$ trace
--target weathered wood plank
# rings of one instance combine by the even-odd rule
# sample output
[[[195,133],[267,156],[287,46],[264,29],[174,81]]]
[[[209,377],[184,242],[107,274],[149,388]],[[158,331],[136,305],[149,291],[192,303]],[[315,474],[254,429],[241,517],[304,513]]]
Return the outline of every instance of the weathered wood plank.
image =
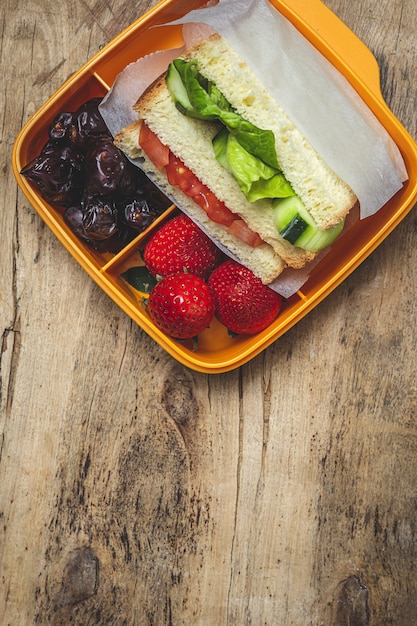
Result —
[[[154,2],[41,2],[26,8],[3,3],[0,109],[2,133],[2,240],[0,301],[2,348],[0,365],[2,436],[0,450],[1,579],[0,612],[4,625],[53,624],[175,624],[256,624],[296,626],[390,624],[409,626],[417,621],[415,574],[417,464],[415,354],[416,274],[415,217],[412,212],[370,258],[314,312],[248,365],[224,375],[205,376],[178,365],[141,331],[92,283],[39,219],[15,186],[10,164],[12,144],[23,123],[67,77]],[[413,0],[325,1],[365,41],[380,62],[383,95],[396,115],[416,138],[416,16]]]

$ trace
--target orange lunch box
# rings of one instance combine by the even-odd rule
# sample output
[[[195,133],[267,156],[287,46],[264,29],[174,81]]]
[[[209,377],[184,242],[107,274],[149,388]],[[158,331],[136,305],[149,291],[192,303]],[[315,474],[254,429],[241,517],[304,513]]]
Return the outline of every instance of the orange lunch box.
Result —
[[[74,111],[89,98],[105,96],[119,73],[131,62],[158,49],[179,47],[182,43],[181,26],[158,27],[204,5],[204,0],[163,0],[120,34],[71,77],[28,121],[17,138],[13,150],[13,167],[18,184],[29,201],[72,256],[119,307],[175,359],[194,370],[209,373],[219,373],[229,371],[249,361],[287,331],[317,305],[350,274],[377,247],[411,210],[417,195],[417,145],[386,105],[380,93],[378,64],[369,49],[350,31],[346,25],[319,0],[269,0],[273,5],[341,72],[359,94],[396,143],[403,157],[409,178],[400,191],[381,209],[362,223],[357,222],[342,235],[321,262],[313,268],[307,281],[300,290],[286,300],[277,319],[258,335],[232,337],[216,319],[200,336],[197,350],[193,350],[192,341],[179,342],[158,330],[150,318],[142,302],[143,296],[129,285],[121,276],[127,269],[143,264],[139,251],[151,232],[177,208],[171,207],[146,230],[115,255],[95,252],[82,243],[65,223],[61,214],[44,200],[37,191],[20,173],[23,167],[38,155],[47,139],[48,127],[59,111]]]

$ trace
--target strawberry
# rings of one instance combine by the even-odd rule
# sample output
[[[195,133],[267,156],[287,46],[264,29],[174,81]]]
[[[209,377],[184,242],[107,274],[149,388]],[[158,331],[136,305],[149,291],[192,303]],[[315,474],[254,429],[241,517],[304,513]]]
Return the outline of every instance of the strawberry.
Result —
[[[183,339],[195,337],[209,326],[214,314],[214,299],[211,290],[203,279],[195,275],[182,272],[168,276],[159,281],[152,289],[148,300],[148,311],[155,325],[161,330],[174,338]]]
[[[282,300],[281,296],[265,285],[248,269],[233,260],[227,260],[217,267],[211,275],[208,282],[214,294],[217,319],[234,333],[253,335],[266,328],[276,317],[280,309]]]
[[[144,263],[152,275],[165,277],[171,274],[182,272],[186,269],[189,273],[197,275],[206,280],[215,267],[221,262],[221,253],[217,247],[211,240],[188,216],[182,214],[175,217],[158,229],[146,244],[144,251]]]

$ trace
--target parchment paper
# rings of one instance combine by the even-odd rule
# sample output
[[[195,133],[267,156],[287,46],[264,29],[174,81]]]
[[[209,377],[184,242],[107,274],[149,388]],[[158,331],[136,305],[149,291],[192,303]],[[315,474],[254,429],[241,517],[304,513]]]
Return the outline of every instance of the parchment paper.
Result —
[[[146,88],[165,71],[169,63],[197,41],[214,31],[219,32],[254,71],[269,91],[333,170],[350,185],[360,201],[360,218],[364,219],[377,211],[401,188],[408,175],[399,149],[372,112],[346,80],[297,30],[293,25],[265,0],[220,0],[217,5],[190,12],[183,18],[170,24],[183,24],[184,47],[171,50],[158,51],[129,65],[119,75],[100,107],[104,119],[113,135],[136,119],[137,115],[132,107]],[[298,290],[306,280],[313,265],[301,270],[286,270],[272,286],[286,297]]]

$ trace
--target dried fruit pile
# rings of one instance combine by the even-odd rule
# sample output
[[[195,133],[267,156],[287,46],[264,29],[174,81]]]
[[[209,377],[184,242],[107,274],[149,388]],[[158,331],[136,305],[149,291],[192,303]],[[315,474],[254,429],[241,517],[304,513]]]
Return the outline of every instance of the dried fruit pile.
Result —
[[[83,104],[74,112],[60,112],[48,128],[48,138],[39,155],[22,169],[21,174],[33,183],[43,198],[59,210],[62,208],[64,220],[77,236],[90,247],[100,252],[117,252],[153,222],[171,203],[149,180],[142,171],[132,165],[119,149],[115,146],[98,108],[102,98],[93,98]]]

